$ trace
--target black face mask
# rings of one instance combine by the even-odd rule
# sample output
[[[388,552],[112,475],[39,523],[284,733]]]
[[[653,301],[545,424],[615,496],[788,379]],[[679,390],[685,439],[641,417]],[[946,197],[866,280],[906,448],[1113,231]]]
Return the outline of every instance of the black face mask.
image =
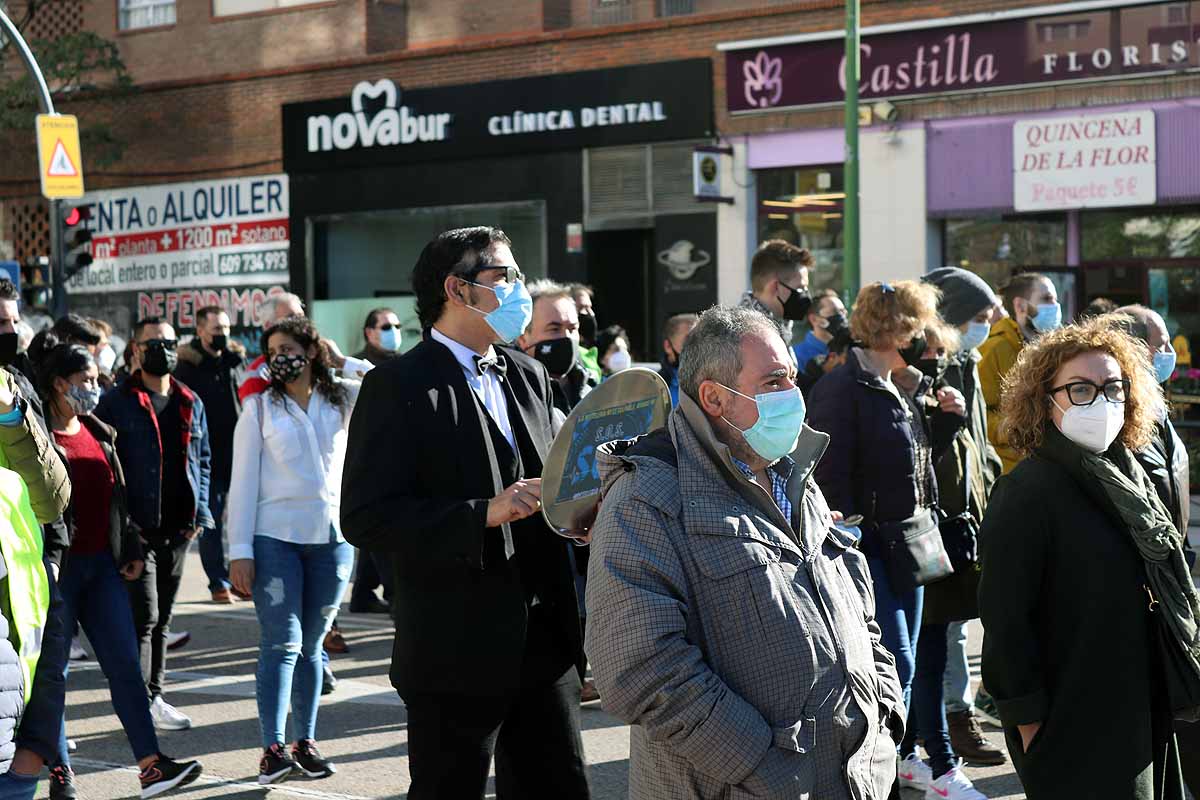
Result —
[[[219,353],[225,351],[228,343],[227,338],[224,334],[218,334],[212,337],[210,345],[212,350]]]
[[[0,334],[0,365],[7,366],[14,362],[18,353],[18,335],[16,332]]]
[[[147,373],[154,376],[164,376],[173,373],[176,367],[178,357],[176,351],[165,347],[159,344],[149,345],[142,359],[142,369]]]
[[[915,366],[925,375],[936,381],[940,380],[943,376],[948,366],[948,358],[944,355],[933,358],[923,358],[919,360]]]
[[[575,341],[568,336],[555,339],[545,340],[533,345],[533,356],[544,365],[552,377],[560,377],[569,372],[576,360],[577,349]]]
[[[845,332],[848,328],[847,320],[844,314],[838,313],[829,317],[825,318],[827,323],[824,331],[832,337],[836,337],[841,333]]]
[[[783,319],[797,321],[806,319],[812,305],[812,300],[808,290],[788,287],[784,284],[780,284],[791,291],[788,298],[782,302],[783,310]]]
[[[924,335],[919,334],[914,336],[908,346],[898,351],[900,355],[908,366],[918,366],[923,357],[927,347],[927,342]]]
[[[596,317],[591,314],[579,315],[579,330],[581,341],[590,346],[594,345],[595,338],[598,332],[598,325]]]

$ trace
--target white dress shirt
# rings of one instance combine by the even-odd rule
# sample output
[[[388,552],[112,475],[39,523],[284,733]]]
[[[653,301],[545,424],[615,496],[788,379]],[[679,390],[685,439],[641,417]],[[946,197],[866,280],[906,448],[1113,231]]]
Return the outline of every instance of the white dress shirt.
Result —
[[[306,411],[287,395],[280,397],[270,389],[247,400],[236,425],[231,483],[227,504],[227,528],[231,559],[253,559],[253,537],[264,536],[297,544],[324,544],[330,542],[331,527],[338,541],[343,541],[340,529],[340,494],[348,425],[361,385],[356,381],[337,380],[347,393],[347,405],[341,409],[331,404],[320,392],[314,390]]]
[[[434,327],[431,331],[431,337],[448,348],[464,370],[467,382],[485,407],[512,448],[516,448],[514,433],[508,416],[507,399],[501,383],[494,370],[488,370],[483,376],[479,372],[476,361],[478,354],[466,346],[446,336]],[[497,354],[491,345],[483,358],[497,359]]]

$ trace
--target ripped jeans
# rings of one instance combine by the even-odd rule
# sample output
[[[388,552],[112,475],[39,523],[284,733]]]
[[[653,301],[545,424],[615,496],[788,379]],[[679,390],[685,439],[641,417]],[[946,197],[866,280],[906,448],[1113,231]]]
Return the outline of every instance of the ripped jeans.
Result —
[[[296,544],[262,536],[254,536],[255,577],[253,595],[260,631],[260,650],[257,668],[256,695],[264,750],[276,743],[284,744],[289,696],[293,715],[294,740],[314,739],[319,700],[322,686],[322,642],[332,623],[350,579],[353,563],[353,547],[345,541],[337,542],[331,530],[331,542],[319,545]]]

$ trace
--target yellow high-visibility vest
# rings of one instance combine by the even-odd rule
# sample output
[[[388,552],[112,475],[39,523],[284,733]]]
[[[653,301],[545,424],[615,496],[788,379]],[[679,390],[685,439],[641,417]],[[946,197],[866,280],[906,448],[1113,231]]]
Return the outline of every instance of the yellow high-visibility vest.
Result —
[[[41,528],[31,506],[28,489],[19,474],[0,466],[0,551],[6,567],[10,613],[10,637],[22,668],[25,702],[29,702],[32,694],[33,682],[41,652],[44,631],[50,604],[48,578],[43,561],[43,540]]]

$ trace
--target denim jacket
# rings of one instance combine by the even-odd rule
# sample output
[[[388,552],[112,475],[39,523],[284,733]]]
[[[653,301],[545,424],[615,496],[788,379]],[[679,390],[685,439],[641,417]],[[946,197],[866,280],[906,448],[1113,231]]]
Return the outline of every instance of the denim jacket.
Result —
[[[171,390],[178,393],[183,420],[183,442],[163,443],[149,393],[142,382],[140,370],[117,385],[102,397],[94,415],[117,431],[117,454],[124,468],[130,513],[134,521],[143,531],[158,529],[162,520],[162,454],[164,445],[184,448],[186,460],[186,474],[193,498],[193,505],[188,516],[194,525],[212,529],[215,524],[209,509],[209,495],[211,460],[210,446],[204,406],[199,397],[177,380],[171,379]]]

